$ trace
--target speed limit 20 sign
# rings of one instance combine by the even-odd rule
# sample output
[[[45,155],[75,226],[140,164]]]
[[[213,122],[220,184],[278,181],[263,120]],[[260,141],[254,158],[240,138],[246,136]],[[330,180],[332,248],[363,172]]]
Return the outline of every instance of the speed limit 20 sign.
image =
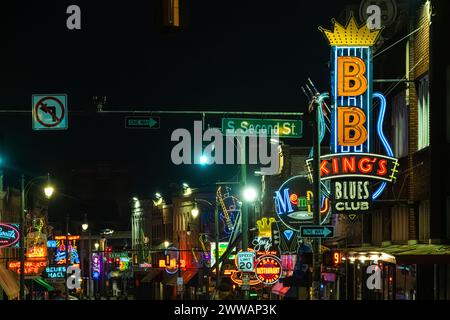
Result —
[[[255,253],[253,252],[239,252],[238,255],[238,270],[242,272],[252,272],[254,268],[255,257]]]
[[[67,95],[63,94],[47,95],[37,94],[32,96],[32,126],[33,130],[67,130],[68,125]]]

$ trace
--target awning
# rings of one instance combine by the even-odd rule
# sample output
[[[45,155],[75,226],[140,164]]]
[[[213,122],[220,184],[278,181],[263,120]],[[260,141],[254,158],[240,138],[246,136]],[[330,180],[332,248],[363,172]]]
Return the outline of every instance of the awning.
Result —
[[[192,278],[197,274],[197,271],[186,270],[181,272],[181,276],[183,277],[183,282],[186,286]],[[177,278],[178,276],[179,275],[175,274],[163,280],[163,284],[169,286],[176,286],[177,284]]]
[[[277,283],[276,283],[272,289],[272,293],[277,295],[284,296],[288,291],[290,287],[284,287],[283,283],[279,282]]]
[[[161,269],[150,269],[142,279],[141,282],[146,283],[153,282],[155,278],[156,278],[161,275],[162,271]]]
[[[47,282],[39,276],[35,277],[37,278],[32,279],[41,286],[48,291],[53,291],[55,290],[54,287]]]
[[[360,254],[365,254],[369,255],[374,252],[379,252],[394,256],[397,264],[450,264],[450,245],[420,244],[416,244],[412,245],[392,245],[381,247],[370,247],[350,248],[345,251],[349,253],[353,252]]]
[[[8,299],[14,299],[18,298],[20,290],[18,278],[16,274],[9,270],[3,265],[0,264],[0,286],[1,286],[8,297]]]

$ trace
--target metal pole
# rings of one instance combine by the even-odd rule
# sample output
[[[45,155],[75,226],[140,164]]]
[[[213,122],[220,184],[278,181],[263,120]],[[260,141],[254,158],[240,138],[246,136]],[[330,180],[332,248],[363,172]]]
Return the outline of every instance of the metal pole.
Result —
[[[85,245],[85,232],[82,228],[80,240],[80,253],[79,257],[80,259],[80,263],[81,277],[83,281],[82,284],[82,289],[81,296],[82,300],[86,295],[87,289],[87,283],[85,275],[85,258],[86,254]]]
[[[216,192],[216,202],[214,214],[215,234],[215,248],[216,274],[216,279],[215,290],[217,294],[218,290],[220,283],[220,278],[219,257],[219,213],[218,208],[217,189]]]
[[[89,256],[88,259],[89,263],[88,272],[89,285],[88,294],[89,299],[93,298],[92,297],[93,288],[92,287],[92,265],[91,240],[91,231],[89,228],[89,236],[88,245],[89,247],[88,252]]]
[[[178,248],[179,246],[177,259],[178,267],[178,276],[179,278],[182,277],[181,270],[181,251],[180,253],[181,245],[180,240],[180,236],[179,233],[177,237],[178,239]],[[183,292],[184,291],[181,291],[179,292],[180,300],[182,300]],[[177,290],[178,288],[178,283],[177,285]]]
[[[313,217],[314,225],[320,225],[321,194],[320,185],[320,147],[319,134],[320,136],[319,115],[321,107],[317,101],[314,103],[315,119],[313,127],[314,127],[314,158],[313,164],[314,170],[313,189],[313,206],[314,204]],[[320,239],[312,239],[313,253],[313,278],[312,287],[313,291],[312,298],[314,300],[320,300],[321,265],[321,257],[320,253],[321,241]]]
[[[248,205],[243,198],[242,211],[242,221],[241,225],[242,229],[242,251],[248,251],[248,229],[249,209]],[[241,190],[243,191],[246,186],[247,182],[247,177],[246,154],[246,137],[244,136],[242,140],[241,149]],[[249,291],[245,289],[243,293],[244,295],[244,300],[249,300]],[[248,285],[247,283],[244,285]]]
[[[21,201],[20,224],[20,262],[21,260],[20,267],[20,287],[19,300],[25,300],[25,280],[24,276],[25,266],[24,268],[25,260],[25,209],[26,211],[25,204],[25,179],[22,173],[21,182]]]
[[[68,289],[67,282],[68,278],[67,274],[69,257],[68,255],[69,237],[69,215],[67,215],[66,218],[66,232],[65,255],[65,271],[66,269],[65,276],[65,299],[68,300]]]

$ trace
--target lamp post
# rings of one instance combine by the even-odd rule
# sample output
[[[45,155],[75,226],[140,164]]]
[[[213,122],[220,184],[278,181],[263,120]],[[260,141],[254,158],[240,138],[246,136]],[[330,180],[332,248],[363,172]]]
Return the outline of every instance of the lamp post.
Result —
[[[68,249],[69,245],[69,219],[70,221],[69,215],[66,215],[66,234],[65,253],[65,271],[66,269],[65,276],[65,300],[69,300],[69,296],[68,298],[69,293],[67,283],[68,277],[67,272],[69,264],[69,253]]]
[[[191,215],[195,220],[200,214],[200,226],[202,225],[201,219],[201,215],[198,207],[198,203],[203,203],[211,207],[214,211],[214,219],[215,229],[214,233],[215,237],[215,243],[216,249],[215,253],[216,269],[216,290],[220,284],[219,256],[218,244],[219,242],[219,231],[218,210],[217,206],[208,201],[204,199],[194,199],[195,207],[191,211]],[[208,275],[207,288],[207,297],[209,301],[209,277]],[[201,235],[204,229],[200,227],[199,232]],[[202,262],[203,269],[206,265]]]
[[[243,199],[243,206],[247,209],[243,211],[242,222],[242,235],[243,239],[242,244],[242,251],[245,252],[248,250],[248,219],[249,205],[254,207],[256,201],[258,197],[258,193],[255,187],[249,186],[245,186],[242,193]],[[249,300],[249,290],[246,288],[244,288],[244,300]],[[247,285],[249,284],[244,284]]]
[[[313,219],[314,225],[320,225],[321,196],[320,156],[320,127],[319,123],[320,115],[320,109],[322,106],[322,99],[319,93],[310,102],[309,110],[315,114],[313,125],[313,192]],[[321,256],[320,251],[321,243],[321,239],[312,239],[313,263],[312,293],[311,298],[314,300],[320,300],[321,267]]]
[[[20,268],[19,287],[20,285],[19,294],[19,300],[25,300],[25,239],[26,235],[25,222],[25,212],[27,211],[26,204],[26,198],[29,190],[32,184],[36,181],[40,179],[47,179],[47,184],[44,189],[44,193],[48,200],[50,199],[54,192],[54,188],[50,185],[50,175],[45,176],[41,176],[33,178],[25,185],[25,177],[22,173],[21,180],[21,209],[20,216]]]
[[[85,214],[84,219],[84,221],[82,225],[82,230],[84,234],[87,230],[89,230],[88,235],[88,280],[86,285],[87,295],[90,300],[91,297],[91,290],[92,292],[91,283],[91,271],[92,265],[91,258],[91,231],[89,228],[89,225],[87,219],[87,214]],[[85,270],[84,265],[84,258],[83,260],[83,265],[82,267],[84,271]],[[84,252],[83,252],[83,258],[84,256]],[[84,275],[86,273],[83,271]],[[85,247],[84,245],[83,248]]]

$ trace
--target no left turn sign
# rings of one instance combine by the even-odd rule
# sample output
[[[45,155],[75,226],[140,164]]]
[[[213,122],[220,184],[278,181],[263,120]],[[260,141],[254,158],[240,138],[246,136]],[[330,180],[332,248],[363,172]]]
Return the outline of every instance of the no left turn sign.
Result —
[[[68,126],[67,95],[63,94],[59,94],[55,95],[32,95],[32,124],[33,130],[66,130]]]

